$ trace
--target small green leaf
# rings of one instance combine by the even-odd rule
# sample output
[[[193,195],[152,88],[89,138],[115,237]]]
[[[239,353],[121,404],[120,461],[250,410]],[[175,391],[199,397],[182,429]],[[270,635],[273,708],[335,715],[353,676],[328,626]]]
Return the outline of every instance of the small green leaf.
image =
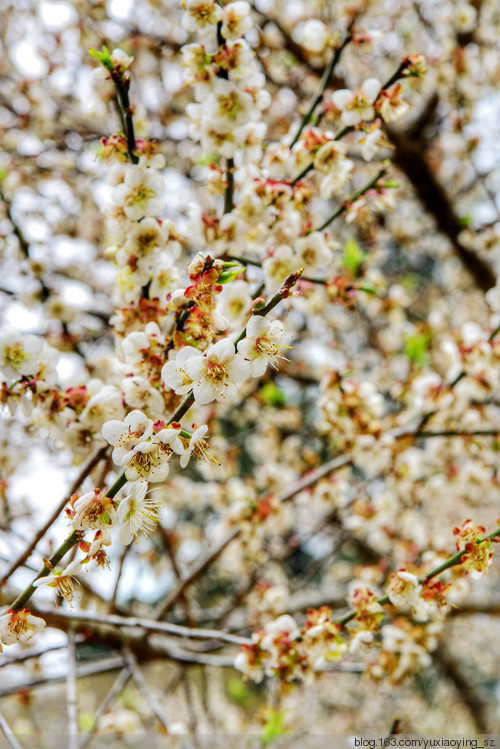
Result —
[[[345,268],[350,271],[353,276],[357,276],[366,256],[365,254],[355,239],[350,239],[345,243],[342,259],[342,263]]]
[[[282,407],[286,405],[286,397],[283,391],[272,380],[263,385],[260,391],[261,396],[266,405],[277,407]]]
[[[87,733],[94,727],[95,719],[93,711],[79,711],[78,718],[78,727],[82,733]]]
[[[431,334],[427,332],[420,334],[416,334],[405,339],[404,349],[407,357],[411,361],[420,366],[422,366],[427,363],[429,359],[428,350]]]
[[[241,273],[245,271],[245,268],[241,267],[234,270],[223,270],[218,279],[218,283],[222,284],[226,284],[236,279]]]
[[[220,155],[214,152],[211,152],[201,155],[197,158],[196,158],[195,162],[197,166],[208,166],[212,164],[217,164],[220,160]]]
[[[242,679],[234,678],[231,678],[227,684],[226,691],[229,697],[245,708],[250,704],[252,696],[247,686]]]
[[[365,284],[360,284],[357,288],[361,291],[366,292],[364,293],[376,295],[377,293],[377,288],[374,286],[370,284],[364,283]]]
[[[473,217],[469,214],[464,214],[466,215],[461,216],[458,218],[459,222],[462,227],[466,228],[470,227],[473,221]]]
[[[105,67],[110,71],[114,70],[114,65],[108,50],[104,45],[101,52],[99,52],[93,48],[89,48],[88,53],[93,57]]]
[[[279,735],[287,734],[291,732],[286,730],[285,729],[284,725],[285,721],[285,717],[288,711],[287,710],[279,711],[269,709],[267,712],[267,721],[260,739],[261,744],[264,746],[271,744]]]

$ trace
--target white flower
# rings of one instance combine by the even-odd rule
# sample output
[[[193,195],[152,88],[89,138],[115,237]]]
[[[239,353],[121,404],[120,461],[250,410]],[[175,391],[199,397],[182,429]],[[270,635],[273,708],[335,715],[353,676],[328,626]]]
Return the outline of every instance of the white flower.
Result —
[[[386,592],[392,604],[399,607],[410,606],[417,606],[422,588],[420,584],[417,576],[404,570],[400,570],[392,576],[386,590]]]
[[[81,564],[79,560],[74,560],[63,570],[55,570],[49,575],[36,580],[31,584],[35,587],[41,587],[46,586],[55,588],[60,595],[64,597],[67,602],[71,604],[74,597],[74,581],[73,577],[81,568]]]
[[[486,301],[490,307],[494,312],[500,312],[500,285],[498,282],[497,285],[489,289],[486,293],[485,297]]]
[[[41,353],[42,349],[42,340],[34,335],[24,335],[17,331],[12,329],[8,329],[0,336],[0,367],[5,377],[12,380],[22,376],[26,376],[35,375],[38,370],[38,357]]]
[[[224,6],[223,11],[222,27],[221,32],[224,39],[229,40],[233,40],[242,36],[254,26],[250,14],[250,4],[244,0],[237,0]]]
[[[215,0],[183,0],[182,5],[187,11],[183,14],[182,23],[183,28],[188,31],[196,31],[203,28],[208,25],[216,25],[222,18],[222,10],[219,5]]]
[[[124,182],[115,187],[113,195],[116,205],[122,207],[127,217],[134,222],[146,217],[157,217],[163,212],[163,201],[159,196],[164,190],[164,179],[154,170],[132,165],[126,167]]]
[[[297,268],[296,257],[291,247],[287,244],[280,244],[273,253],[262,260],[262,266],[265,274],[266,288],[269,292],[275,290],[285,279],[289,275]]]
[[[144,356],[143,354],[144,350],[149,350],[149,339],[145,332],[141,331],[133,331],[125,337],[121,343],[121,346],[124,356],[126,362],[132,365],[142,363]]]
[[[223,339],[209,347],[204,356],[193,357],[187,360],[185,367],[187,374],[193,381],[193,393],[196,401],[202,404],[206,404],[214,400],[229,402],[234,401],[237,396],[237,383],[241,382],[247,378],[249,370],[249,363],[241,356],[235,352],[234,344],[227,339]]]
[[[169,461],[170,455],[162,451],[159,444],[155,442],[148,441],[144,442],[140,442],[121,458],[120,463],[125,469],[125,475],[127,479],[132,482],[141,479],[146,479],[151,482],[159,482],[163,481],[167,478],[169,471]]]
[[[184,69],[183,74],[183,80],[186,85],[201,84],[206,84],[210,79],[213,74],[212,72],[210,58],[207,58],[205,47],[197,43],[185,45],[181,49]]]
[[[232,325],[240,324],[243,319],[248,313],[251,307],[252,301],[248,283],[239,279],[223,286],[223,290],[218,296],[217,300],[220,312]]]
[[[44,629],[46,625],[44,620],[31,614],[28,609],[17,611],[9,609],[6,613],[0,616],[0,651],[1,649],[1,644],[7,645],[11,645],[18,642],[23,643],[27,641]]]
[[[123,417],[124,410],[121,391],[113,385],[104,385],[98,381],[93,382],[99,382],[99,389],[89,399],[85,407],[80,416],[80,421],[89,426],[96,432],[100,431],[103,423],[113,418],[118,418]]]
[[[255,315],[250,318],[246,330],[246,337],[238,343],[238,352],[246,359],[250,361],[250,374],[254,377],[259,377],[264,374],[269,363],[278,370],[278,359],[287,360],[280,354],[281,348],[289,348],[281,343],[284,333],[284,328],[280,320],[270,321],[263,316]]]
[[[203,457],[209,454],[205,451],[208,446],[204,438],[208,430],[208,425],[202,425],[195,430],[191,436],[188,447],[184,451],[180,458],[180,464],[181,468],[185,468],[188,464],[191,456],[193,452]]]
[[[133,62],[134,58],[130,56],[122,50],[116,47],[111,54],[111,59],[115,67],[120,67],[122,71],[127,70]]]
[[[201,114],[204,126],[225,133],[229,133],[235,128],[248,122],[257,120],[259,117],[252,98],[249,94],[241,90],[231,81],[218,78],[215,82],[212,93],[202,104]]]
[[[467,33],[473,31],[477,24],[477,11],[474,6],[467,2],[459,2],[455,4],[453,11],[453,20],[455,28],[459,33]]]
[[[390,90],[385,90],[381,92],[381,95],[377,104],[377,111],[386,123],[396,122],[404,116],[409,109],[409,105],[400,97],[403,90],[402,86],[399,82]]]
[[[167,295],[179,287],[181,278],[179,270],[178,270],[172,257],[167,252],[163,252],[155,259],[153,280],[151,282],[149,293],[149,299],[159,298],[161,304],[165,305],[167,301]]]
[[[332,94],[332,100],[335,105],[342,113],[342,123],[346,126],[355,126],[364,121],[371,121],[375,116],[375,111],[373,105],[380,91],[381,85],[380,81],[375,78],[369,78],[363,82],[359,91],[352,91],[348,89],[342,89],[337,91]]]
[[[164,407],[164,403],[161,395],[150,383],[146,378],[138,375],[124,378],[121,383],[121,387],[125,403],[135,409],[146,409],[151,413],[161,413]]]
[[[193,378],[188,375],[186,368],[186,364],[191,358],[196,357],[201,358],[202,354],[199,350],[189,346],[185,346],[177,352],[175,358],[165,363],[161,371],[161,376],[166,386],[172,389],[177,395],[185,395],[192,389],[193,383]]]
[[[326,244],[325,238],[322,232],[313,232],[298,239],[295,244],[295,249],[297,253],[297,267],[304,267],[307,273],[312,273],[319,267],[326,266],[331,260],[332,256]]]
[[[181,455],[185,452],[181,441],[179,437],[179,430],[172,428],[165,428],[152,437],[154,443],[155,442],[161,444],[163,451],[170,455],[174,452]]]
[[[121,464],[122,458],[139,443],[148,439],[153,434],[153,422],[145,416],[142,412],[135,410],[126,416],[124,422],[113,420],[106,422],[103,426],[101,432],[104,439],[110,444],[114,446],[112,456],[115,463]]]
[[[383,135],[383,134],[380,128],[376,128],[372,130],[359,141],[361,148],[361,154],[363,159],[368,162],[376,155],[380,147],[380,141]]]
[[[280,616],[276,619],[266,624],[263,629],[264,629],[265,634],[261,642],[262,649],[272,652],[274,648],[274,640],[281,635],[286,634],[289,640],[293,640],[300,636],[300,630],[295,621],[290,615],[285,614]]]
[[[226,45],[227,55],[225,63],[228,70],[230,79],[236,81],[244,81],[251,89],[253,83],[257,80],[256,75],[258,72],[255,62],[255,58],[253,50],[245,39],[237,39],[234,41],[228,41]]]
[[[100,490],[97,489],[83,495],[73,503],[73,509],[75,513],[72,519],[73,528],[78,531],[89,529],[94,530],[105,530],[111,528],[115,524],[117,516],[113,501],[109,498],[102,494]]]
[[[158,509],[158,501],[146,497],[148,482],[142,479],[140,479],[132,484],[130,492],[120,503],[118,509],[118,520],[121,525],[118,538],[121,544],[129,544],[138,533],[142,531],[147,535],[154,530],[159,520]]]
[[[302,32],[302,46],[308,51],[317,54],[321,54],[329,42],[330,36],[327,28],[323,22],[318,19],[309,19],[304,25]]]

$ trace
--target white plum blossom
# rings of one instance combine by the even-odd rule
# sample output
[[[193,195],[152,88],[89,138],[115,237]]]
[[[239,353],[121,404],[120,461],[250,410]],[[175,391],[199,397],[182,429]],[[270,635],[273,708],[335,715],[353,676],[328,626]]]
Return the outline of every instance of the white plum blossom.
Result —
[[[146,479],[151,482],[160,482],[165,480],[169,473],[169,462],[174,452],[181,455],[184,449],[178,435],[177,430],[165,428],[158,433],[152,436],[151,441],[142,441],[137,444],[120,458],[119,462],[125,469],[125,477],[131,482],[141,479]]]
[[[222,10],[219,4],[214,0],[182,0],[182,5],[186,11],[183,15],[182,20],[182,25],[185,30],[190,31],[195,31],[203,29],[207,26],[212,26],[218,23],[222,18]]]
[[[401,607],[409,606],[413,607],[418,604],[422,589],[417,576],[404,570],[400,570],[392,576],[386,590],[388,596],[391,603],[396,606]]]
[[[88,426],[96,432],[101,430],[103,423],[112,419],[118,419],[124,416],[124,411],[122,392],[116,387],[112,385],[106,385],[98,380],[93,380],[88,383],[87,390],[95,389],[80,416],[80,421]]]
[[[370,121],[374,119],[375,115],[374,103],[376,100],[381,88],[381,84],[379,80],[375,78],[369,78],[363,82],[359,90],[355,91],[348,89],[342,89],[335,91],[332,95],[332,100],[334,104],[342,113],[341,118],[343,126],[355,126],[365,121]]]
[[[32,584],[35,587],[43,587],[48,586],[56,589],[56,592],[63,596],[70,605],[74,598],[74,581],[73,576],[81,570],[81,562],[77,560],[73,560],[64,570],[55,570],[47,576],[37,578]]]
[[[323,267],[332,261],[332,255],[327,246],[325,239],[324,234],[320,232],[312,232],[296,240],[295,247],[297,263],[297,267],[303,267],[306,273],[314,273],[319,267]]]
[[[453,22],[456,30],[460,33],[467,33],[473,31],[477,24],[478,13],[475,7],[468,2],[460,1],[454,4],[453,13]]]
[[[237,0],[224,6],[221,31],[223,38],[227,40],[233,40],[242,36],[252,28],[253,24],[250,13],[250,4],[245,0]]]
[[[139,375],[135,375],[124,378],[121,383],[121,388],[124,400],[127,405],[135,409],[145,409],[150,413],[160,413],[164,407],[164,403],[161,394],[150,383],[148,379]]]
[[[205,84],[209,81],[213,74],[210,60],[207,61],[207,55],[204,45],[197,43],[182,46],[183,69],[183,80],[186,85]]]
[[[117,517],[113,500],[105,496],[100,490],[96,489],[81,496],[73,504],[74,515],[72,519],[73,528],[78,531],[82,531],[87,529],[94,530],[106,530],[114,526]]]
[[[31,614],[28,609],[16,610],[10,609],[0,616],[0,653],[2,649],[2,645],[10,645],[26,642],[45,628],[46,624],[44,620]]]
[[[193,379],[188,373],[186,369],[186,364],[192,357],[201,357],[202,355],[199,350],[189,346],[185,346],[176,353],[175,358],[170,360],[165,363],[161,371],[161,376],[166,386],[174,390],[177,395],[186,395],[193,388]]]
[[[150,497],[146,497],[148,486],[148,482],[142,478],[130,485],[130,490],[126,497],[121,500],[118,509],[118,520],[120,524],[118,539],[122,544],[127,545],[141,532],[148,534],[152,532],[156,526],[159,520],[158,509],[158,501]]]
[[[385,122],[389,123],[399,121],[406,113],[409,109],[408,103],[401,98],[402,88],[401,83],[398,83],[389,90],[383,90],[377,102],[377,111]]]
[[[172,257],[166,252],[161,252],[155,260],[154,275],[150,285],[149,295],[150,299],[158,298],[163,306],[166,304],[168,295],[180,286],[181,279],[181,275]]]
[[[255,315],[249,319],[246,330],[246,337],[238,343],[238,352],[250,362],[250,374],[254,377],[259,377],[264,374],[269,364],[278,370],[279,359],[287,361],[280,353],[283,348],[290,348],[283,345],[284,328],[282,323],[278,320],[270,321],[263,316]]]
[[[325,49],[329,43],[330,39],[330,35],[326,26],[320,19],[309,19],[304,25],[301,34],[301,42],[303,47],[308,51],[317,54],[321,54]]]
[[[153,422],[149,419],[140,411],[134,410],[125,417],[124,421],[110,420],[104,424],[101,431],[104,439],[110,444],[114,446],[112,456],[115,463],[120,464],[124,456],[138,444],[148,439],[153,434]]]
[[[193,381],[193,392],[196,402],[206,404],[214,400],[225,402],[235,401],[237,397],[237,385],[248,377],[249,369],[249,363],[235,351],[234,344],[227,339],[223,339],[209,347],[203,356],[197,356],[188,359],[185,364],[185,370],[187,374]]]
[[[381,144],[380,142],[383,137],[382,130],[379,128],[375,128],[359,140],[361,155],[364,160],[368,162],[377,154]]]
[[[125,469],[125,475],[128,481],[132,482],[141,478],[146,479],[151,482],[159,482],[163,481],[167,478],[169,471],[169,455],[161,451],[157,442],[145,441],[138,444],[121,458],[120,463]]]
[[[43,344],[41,339],[34,335],[28,334],[23,334],[13,329],[6,329],[0,337],[0,369],[4,376],[10,380],[13,380],[21,376],[28,376],[35,375],[38,370],[38,358],[42,351]]]
[[[122,207],[127,218],[133,221],[138,221],[146,217],[157,217],[162,213],[164,205],[162,200],[159,196],[164,190],[165,186],[163,178],[156,170],[132,165],[126,166],[124,181],[114,189],[113,197],[116,205]]]
[[[236,86],[233,82],[218,78],[214,83],[211,94],[201,106],[204,119],[209,123],[213,129],[226,133],[239,126],[251,121],[255,121],[258,117],[252,97],[247,93]]]
[[[112,52],[110,56],[114,66],[119,68],[123,71],[127,70],[133,62],[134,58],[129,56],[126,52],[119,48],[115,48]]]
[[[248,284],[243,281],[236,280],[224,286],[222,292],[218,296],[218,308],[220,312],[228,321],[230,325],[234,325],[241,324],[251,307],[252,300]]]
[[[208,445],[204,438],[208,430],[208,425],[201,425],[192,434],[190,438],[188,447],[184,451],[180,458],[180,467],[185,468],[188,464],[193,451],[198,456],[204,458],[208,455],[207,450]]]

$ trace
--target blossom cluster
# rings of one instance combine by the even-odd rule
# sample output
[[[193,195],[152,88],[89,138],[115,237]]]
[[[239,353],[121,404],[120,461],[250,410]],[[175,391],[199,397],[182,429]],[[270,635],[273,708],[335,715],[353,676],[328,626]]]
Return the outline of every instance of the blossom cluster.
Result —
[[[448,606],[462,596],[468,581],[491,567],[493,541],[469,520],[455,528],[458,555],[443,581],[430,574],[432,566],[446,564],[443,536],[457,519],[433,523],[426,508],[439,500],[459,513],[482,500],[487,485],[492,502],[498,496],[499,476],[495,442],[486,449],[473,432],[497,424],[499,284],[485,295],[492,317],[468,309],[448,326],[449,309],[437,302],[427,320],[419,307],[418,272],[393,282],[396,250],[411,226],[419,240],[422,226],[404,212],[404,194],[386,172],[392,127],[411,109],[411,81],[426,73],[422,55],[404,55],[385,84],[366,66],[357,83],[324,77],[311,109],[291,118],[279,115],[287,96],[271,98],[267,84],[280,69],[266,68],[266,56],[256,55],[255,11],[246,0],[220,4],[214,0],[183,0],[182,26],[190,41],[181,51],[187,115],[192,148],[190,154],[195,200],[174,223],[169,199],[172,175],[159,145],[148,137],[139,106],[129,104],[128,95],[136,61],[121,49],[92,55],[101,63],[92,80],[106,102],[115,99],[123,129],[101,140],[99,155],[109,181],[102,191],[106,219],[105,258],[115,264],[114,313],[109,322],[116,349],[83,348],[86,373],[69,385],[59,385],[58,352],[41,337],[9,330],[0,337],[1,402],[13,413],[20,404],[32,427],[43,427],[57,446],[69,447],[78,463],[96,447],[111,455],[123,490],[95,489],[74,495],[65,511],[80,557],[58,570],[47,564],[32,587],[51,587],[71,604],[76,577],[91,566],[110,567],[107,550],[116,538],[123,545],[153,533],[161,514],[157,490],[166,498],[176,577],[176,552],[185,566],[227,533],[240,542],[228,545],[215,564],[217,582],[235,584],[249,578],[246,626],[262,625],[235,660],[236,667],[255,680],[275,675],[284,683],[327,669],[340,658],[363,658],[370,676],[398,681],[429,664]],[[341,580],[350,590],[351,614],[337,620],[329,607],[310,609],[302,625],[285,612],[292,592],[286,562],[296,551],[328,571],[331,546],[328,526],[332,517],[344,535],[380,562],[357,569],[360,580]],[[305,59],[326,68],[348,43],[365,52],[377,33],[344,23],[344,41],[321,20],[307,17],[293,33]],[[0,644],[24,643],[45,624],[23,607],[0,616]],[[465,2],[453,14],[457,34],[469,33],[477,24],[477,11]],[[332,455],[346,460],[342,468],[307,485],[307,477]],[[294,504],[282,490],[301,484]],[[469,430],[458,447],[446,435]],[[384,233],[389,225],[397,241],[391,244]],[[442,273],[454,279],[452,263]],[[271,311],[283,301],[278,320]],[[292,337],[298,350],[288,357]],[[456,64],[467,66],[467,51]],[[382,583],[387,568],[397,571]],[[206,462],[193,467],[192,455]],[[272,34],[264,23],[259,35]],[[59,316],[66,334],[65,310]],[[311,538],[321,540],[311,553]]]

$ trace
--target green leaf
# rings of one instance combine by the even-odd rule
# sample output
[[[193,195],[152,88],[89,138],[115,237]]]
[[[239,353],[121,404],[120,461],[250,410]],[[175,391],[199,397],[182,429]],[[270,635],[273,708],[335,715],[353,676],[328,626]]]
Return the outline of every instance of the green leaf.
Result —
[[[459,223],[462,227],[466,228],[470,227],[473,221],[473,217],[469,214],[465,214],[465,215],[459,217],[458,219]]]
[[[241,267],[235,270],[224,270],[220,275],[218,279],[218,283],[222,284],[226,284],[236,279],[241,273],[245,271],[245,268]]]
[[[342,259],[343,266],[350,271],[353,276],[357,276],[364,261],[366,255],[361,248],[355,239],[350,239],[345,243]]]
[[[93,727],[95,722],[94,711],[79,711],[78,718],[78,724],[79,730],[83,733],[90,731]]]
[[[429,361],[428,349],[431,337],[429,332],[420,334],[416,334],[405,339],[404,349],[406,355],[411,361],[420,366],[422,366]]]
[[[249,689],[242,679],[232,678],[227,684],[226,689],[227,695],[244,708],[247,708],[252,699],[251,693]]]
[[[114,70],[114,65],[108,50],[104,45],[101,52],[99,52],[93,48],[89,48],[88,53],[93,57],[105,67],[110,71]]]
[[[267,712],[268,717],[260,741],[263,746],[269,745],[275,740],[277,736],[290,733],[290,731],[285,730],[284,725],[286,715],[288,710],[278,711],[269,708]]]
[[[371,284],[363,283],[364,284],[360,284],[357,288],[361,291],[366,292],[364,293],[376,295],[377,293],[377,288]]]
[[[220,160],[220,155],[215,152],[210,152],[199,156],[195,161],[196,165],[201,166],[208,166],[212,164],[217,164]]]
[[[286,397],[283,391],[272,380],[263,385],[260,392],[262,398],[267,405],[277,407],[282,407],[286,405]]]

